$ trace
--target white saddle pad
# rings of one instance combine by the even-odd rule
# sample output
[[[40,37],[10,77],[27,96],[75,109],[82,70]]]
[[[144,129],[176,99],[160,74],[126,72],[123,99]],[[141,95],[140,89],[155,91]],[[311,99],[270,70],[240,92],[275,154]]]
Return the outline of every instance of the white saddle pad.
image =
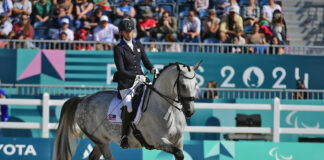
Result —
[[[112,123],[122,123],[121,114],[121,109],[123,106],[122,100],[120,98],[119,100],[116,93],[116,96],[114,97],[109,105],[109,107],[107,115],[108,120]],[[137,124],[139,121],[141,117],[142,110],[142,106],[146,87],[145,85],[144,88],[143,94],[141,98],[141,101],[138,108],[136,116],[133,122],[133,123]]]

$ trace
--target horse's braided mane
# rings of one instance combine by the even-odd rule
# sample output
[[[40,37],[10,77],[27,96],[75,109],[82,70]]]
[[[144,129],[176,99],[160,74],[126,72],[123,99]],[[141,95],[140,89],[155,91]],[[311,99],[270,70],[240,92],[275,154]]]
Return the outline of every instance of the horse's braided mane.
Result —
[[[170,63],[167,65],[163,67],[164,68],[160,70],[160,73],[159,73],[157,78],[161,75],[163,71],[164,71],[169,67],[175,65],[179,66],[177,65],[183,65],[185,67],[189,67],[189,66],[182,63],[177,62],[175,63]]]

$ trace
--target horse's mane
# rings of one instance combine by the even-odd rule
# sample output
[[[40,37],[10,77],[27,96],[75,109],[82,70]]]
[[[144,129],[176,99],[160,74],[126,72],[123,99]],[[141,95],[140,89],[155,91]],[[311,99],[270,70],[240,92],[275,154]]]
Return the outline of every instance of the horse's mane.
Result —
[[[163,67],[164,68],[160,70],[160,72],[157,77],[154,81],[153,84],[157,81],[155,80],[158,79],[162,74],[166,69],[167,71],[167,67],[168,68],[175,65],[178,67],[180,66],[178,65],[183,65],[183,66],[188,68],[189,72],[190,70],[190,66],[179,62],[174,62],[176,63],[170,63],[167,65]]]

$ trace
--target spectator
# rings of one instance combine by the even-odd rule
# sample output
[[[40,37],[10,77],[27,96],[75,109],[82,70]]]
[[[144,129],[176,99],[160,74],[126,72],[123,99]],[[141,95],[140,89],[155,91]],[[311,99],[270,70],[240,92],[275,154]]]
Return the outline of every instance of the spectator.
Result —
[[[127,14],[131,16],[131,18],[134,18],[136,13],[134,7],[133,8],[130,4],[130,0],[123,0],[122,5],[117,7],[116,10],[116,18],[114,22],[114,25],[118,26],[118,25],[122,19],[125,13],[126,14]]]
[[[236,35],[235,29],[238,28],[240,28],[240,30],[243,30],[243,22],[241,16],[239,16],[239,12],[237,8],[232,6],[229,11],[229,14],[227,15],[225,15],[224,19],[221,23],[220,28],[220,41],[224,44],[228,37],[232,37],[235,35]]]
[[[177,19],[174,17],[172,17],[170,12],[168,11],[164,11],[162,15],[162,18],[159,19],[157,26],[157,37],[158,41],[161,41],[162,39],[162,37],[164,37],[168,34],[173,34],[174,38],[176,38],[177,24]]]
[[[23,13],[20,17],[20,19],[19,23],[14,24],[13,30],[17,35],[19,31],[23,33],[22,36],[23,36],[22,39],[26,39],[31,40],[33,39],[33,28],[31,24],[30,25],[28,15],[27,13]]]
[[[209,6],[209,0],[195,0],[194,3],[194,8],[197,13],[199,13],[199,16],[200,18],[205,17],[203,16],[207,14],[207,10]]]
[[[40,1],[36,3],[35,7],[36,17],[36,22],[34,23],[34,27],[35,29],[39,27],[47,27],[50,23],[50,15],[52,6],[50,1],[48,0],[40,0]]]
[[[102,12],[100,8],[95,9],[94,11],[88,19],[89,20],[85,21],[84,25],[87,26],[91,27],[90,28],[90,30],[92,30],[99,25],[100,21],[100,17],[102,16]]]
[[[8,19],[10,18],[8,17],[7,13],[3,12],[0,14],[0,38],[6,38],[8,35],[12,30],[13,26],[9,21]]]
[[[62,21],[64,18],[69,20],[69,24],[68,28],[72,30],[73,28],[73,23],[72,18],[68,15],[66,11],[63,7],[60,7],[54,10],[57,12],[53,15],[52,16],[51,24],[51,28],[54,28],[59,29],[62,25]]]
[[[109,0],[93,0],[94,5],[94,9],[99,9],[105,12],[106,13],[108,13],[112,11],[112,10],[108,1]]]
[[[238,15],[240,15],[240,7],[237,2],[237,0],[230,0],[229,4],[227,1],[226,6],[224,9],[224,13],[228,14],[230,12],[231,8],[233,8],[234,7],[237,12]]]
[[[63,31],[59,33],[58,36],[58,40],[61,40],[57,43],[56,44],[56,49],[65,50],[70,49],[69,46],[70,48],[70,44],[66,41],[68,41],[68,34],[65,32]]]
[[[167,34],[165,40],[167,43],[171,43],[173,44],[168,44],[166,47],[165,52],[182,52],[180,45],[177,43],[176,44],[176,40],[174,36],[172,35],[174,34]]]
[[[7,16],[10,17],[12,16],[13,5],[12,0],[0,0],[0,14],[4,12],[7,13]]]
[[[249,44],[265,45],[267,44],[266,39],[264,34],[259,32],[260,28],[260,27],[259,23],[254,23],[253,28],[253,33],[247,36],[246,39],[246,43]],[[255,52],[255,49],[259,49],[255,47],[249,47],[249,51],[251,52]]]
[[[225,7],[229,5],[228,0],[217,0],[215,4],[214,4],[216,8],[217,12],[217,15],[221,16],[224,12]],[[210,9],[212,9],[211,7]]]
[[[269,53],[272,54],[280,54],[280,55],[284,54],[284,48],[282,47],[276,46],[272,46],[273,45],[280,45],[279,42],[278,37],[274,36],[271,38],[271,48],[270,46],[269,51]]]
[[[158,52],[158,48],[157,50],[156,45],[155,43],[152,43],[156,41],[152,39],[149,41],[152,42],[148,48],[147,47],[146,51],[153,52]]]
[[[1,121],[6,122],[10,119],[9,118],[8,105],[0,105],[1,109]],[[6,92],[5,94],[4,90],[0,89],[0,99],[6,99],[7,97]]]
[[[32,3],[28,0],[19,0],[21,1],[17,1],[14,3],[13,12],[14,14],[13,15],[18,18],[20,18],[18,17],[22,14],[27,14],[29,16],[32,12]]]
[[[271,29],[274,36],[278,37],[280,43],[284,44],[284,43],[286,40],[286,35],[287,31],[284,18],[283,14],[279,11],[281,10],[275,10],[273,13],[273,15]]]
[[[71,0],[60,0],[59,3],[58,7],[61,8],[63,8],[68,16],[71,17],[72,17],[73,7],[73,2],[72,4]]]
[[[104,50],[113,48],[111,43],[115,41],[114,36],[115,35],[119,34],[118,27],[112,24],[108,24],[108,18],[106,15],[102,15],[100,19],[100,26],[97,26],[94,30],[94,40],[96,41],[103,42],[107,42],[104,44],[99,44],[95,47],[97,47],[97,50],[100,50],[102,46]]]
[[[203,36],[203,39],[208,38],[214,38],[218,37],[219,32],[218,32],[220,20],[221,19],[217,18],[216,14],[216,10],[214,9],[209,9],[209,15],[208,19],[204,21],[204,28],[205,28],[204,32],[202,36]]]
[[[212,81],[208,81],[206,88],[210,89],[209,90],[205,92],[203,97],[209,99],[218,99],[218,93],[215,89],[217,88],[218,84],[217,82]]]
[[[88,2],[88,0],[82,0],[82,3],[77,5],[76,8],[77,19],[76,22],[77,26],[75,27],[80,28],[82,24],[83,24],[85,20],[87,20],[90,15],[91,17],[91,15],[93,8],[93,4],[92,2]]]
[[[137,3],[139,4],[135,5],[135,10],[137,14],[136,13],[136,18],[139,24],[140,23],[144,20],[143,14],[147,11],[145,10],[150,10],[153,14],[153,17],[157,17],[158,16],[154,16],[154,14],[159,12],[161,10],[153,4],[151,0],[145,0],[141,3]]]
[[[192,11],[189,11],[188,17],[184,19],[183,28],[182,26],[182,31],[183,41],[186,42],[200,42],[200,35],[201,27],[201,23],[200,19],[195,16],[195,11],[191,10]]]
[[[86,32],[88,32],[86,28],[81,28],[77,33],[75,39],[78,41],[86,41],[87,39],[88,33]],[[93,46],[92,48],[91,44],[83,43],[79,43],[81,44],[76,44],[75,46],[75,50],[93,50]]]
[[[240,43],[240,37],[237,35],[235,35],[232,39],[232,44],[236,44],[235,45],[230,47],[230,53],[242,53],[242,48],[239,43]]]
[[[236,28],[235,30],[236,34],[239,38],[239,43],[237,44],[243,45],[247,44],[246,43],[244,36],[244,32],[240,29],[242,28]]]
[[[293,98],[296,99],[308,99],[308,93],[306,92],[294,92],[293,94]],[[300,79],[297,80],[296,83],[297,90],[305,90],[307,89],[304,83],[304,80],[300,78]]]
[[[264,5],[262,11],[263,11],[262,14],[262,20],[267,22],[265,23],[269,26],[270,26],[273,14],[273,13],[275,10],[279,10],[282,11],[281,7],[273,2],[275,1],[273,0],[269,0],[269,5]]]
[[[252,25],[259,20],[260,16],[260,10],[259,6],[256,5],[256,0],[249,0],[249,5],[247,6],[243,6],[242,17],[244,21],[244,26],[250,26],[251,29],[252,27]]]
[[[147,10],[143,13],[144,21],[139,24],[140,32],[137,34],[139,34],[139,38],[144,37],[153,37],[152,34],[154,34],[154,30],[156,29],[156,22],[152,17],[152,12],[149,10]]]
[[[72,30],[68,28],[69,26],[69,20],[67,18],[63,18],[62,21],[62,25],[60,29],[55,33],[54,34],[52,38],[52,39],[57,40],[73,41],[74,39],[74,34]],[[63,35],[63,37],[65,39],[61,39],[60,36],[63,31],[66,35],[66,39]]]

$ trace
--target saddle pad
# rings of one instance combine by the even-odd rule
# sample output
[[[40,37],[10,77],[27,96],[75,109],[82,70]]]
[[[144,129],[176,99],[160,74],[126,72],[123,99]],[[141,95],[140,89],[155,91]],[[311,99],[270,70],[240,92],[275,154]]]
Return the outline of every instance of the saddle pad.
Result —
[[[121,114],[122,110],[121,109],[123,106],[122,100],[117,97],[117,93],[112,100],[109,105],[109,107],[107,115],[107,119],[112,123],[122,123]],[[141,117],[142,109],[142,107],[144,96],[145,91],[146,87],[144,87],[143,95],[141,97],[141,101],[138,108],[136,116],[133,122],[135,124],[137,124],[139,121]]]

